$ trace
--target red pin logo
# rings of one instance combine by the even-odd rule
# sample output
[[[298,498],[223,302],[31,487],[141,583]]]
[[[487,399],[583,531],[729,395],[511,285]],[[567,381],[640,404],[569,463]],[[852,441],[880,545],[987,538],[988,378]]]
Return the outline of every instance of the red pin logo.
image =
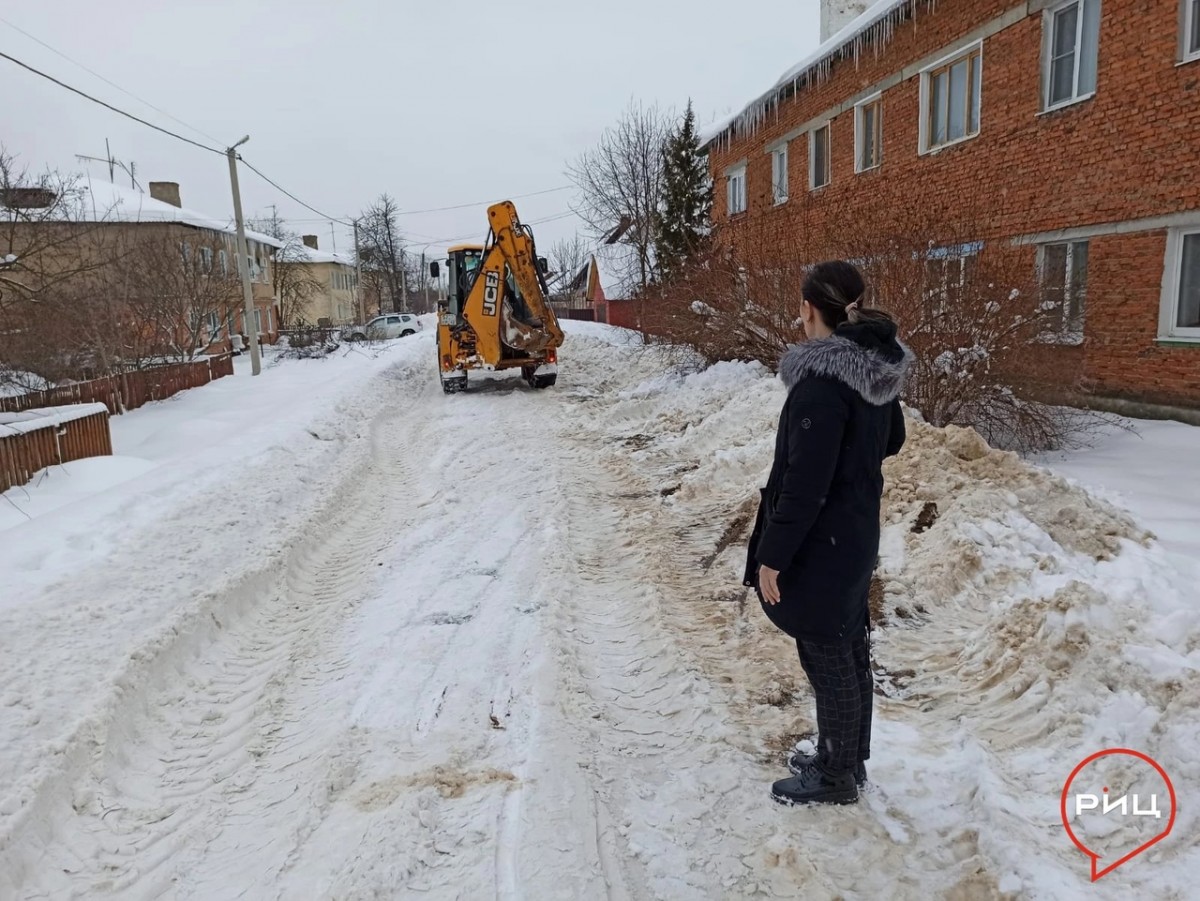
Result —
[[[1089,857],[1091,864],[1091,881],[1095,881],[1131,860],[1168,836],[1174,825],[1177,805],[1174,787],[1165,769],[1149,756],[1139,751],[1122,748],[1101,750],[1089,756],[1077,765],[1066,780],[1061,797],[1061,815],[1064,828],[1074,844]],[[1127,755],[1149,764],[1161,777],[1166,786],[1170,803],[1170,812],[1165,828],[1150,839],[1102,868],[1098,865],[1104,856],[1087,847],[1074,832],[1071,820],[1072,809],[1077,816],[1085,810],[1102,810],[1106,814],[1113,811],[1122,816],[1151,816],[1161,820],[1157,793],[1146,798],[1133,795],[1132,802],[1128,796],[1112,797],[1108,786],[1104,786],[1102,795],[1073,793],[1070,787],[1083,769],[1098,759],[1113,755]]]

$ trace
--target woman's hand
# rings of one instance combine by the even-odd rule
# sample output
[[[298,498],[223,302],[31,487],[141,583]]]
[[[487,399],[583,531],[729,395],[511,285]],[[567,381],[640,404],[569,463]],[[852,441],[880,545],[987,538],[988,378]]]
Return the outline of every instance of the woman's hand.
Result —
[[[759,587],[765,601],[772,605],[778,604],[780,600],[780,592],[777,579],[780,572],[763,565],[759,569]]]

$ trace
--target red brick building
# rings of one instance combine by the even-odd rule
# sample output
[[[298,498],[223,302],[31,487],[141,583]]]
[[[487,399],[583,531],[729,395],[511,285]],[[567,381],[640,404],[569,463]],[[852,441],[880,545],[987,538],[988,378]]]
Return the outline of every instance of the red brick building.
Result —
[[[1154,414],[1153,406],[1200,408],[1200,0],[882,0],[873,4],[843,0],[823,0],[822,46],[747,108],[709,133],[707,146],[715,190],[713,216],[722,242],[766,255],[804,245],[823,229],[822,216],[870,216],[916,196],[951,217],[957,206],[986,197],[987,215],[973,241],[957,246],[952,255],[967,257],[987,243],[1011,248],[1062,303],[1063,339],[1045,350],[1061,359],[1062,371],[1103,405]]]

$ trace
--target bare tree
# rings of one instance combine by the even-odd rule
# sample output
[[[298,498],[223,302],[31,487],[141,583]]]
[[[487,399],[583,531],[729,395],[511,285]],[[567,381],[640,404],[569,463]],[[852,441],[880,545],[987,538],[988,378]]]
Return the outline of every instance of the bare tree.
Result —
[[[299,234],[291,230],[273,207],[271,216],[254,219],[249,222],[250,227],[279,241],[283,245],[275,252],[272,270],[273,293],[279,303],[280,328],[297,328],[309,322],[309,302],[324,290],[325,286],[314,277],[307,248]]]
[[[558,240],[551,246],[548,258],[549,267],[552,273],[569,280],[579,272],[589,260],[590,256],[587,242],[579,235],[575,234],[571,238]]]
[[[161,356],[179,360],[190,360],[205,348],[239,307],[242,299],[241,283],[235,267],[221,264],[224,242],[221,236],[176,229],[143,228],[135,239],[128,261],[130,272],[127,303],[133,317],[145,339]]]
[[[84,216],[84,193],[76,176],[50,171],[35,175],[17,165],[16,159],[0,145],[0,309],[17,303],[36,302],[56,285],[72,280],[110,265],[111,260],[88,252],[86,237],[98,228],[108,211],[93,211]]]
[[[408,308],[408,265],[403,236],[397,224],[398,203],[385,192],[359,216],[359,251],[364,287],[374,299],[379,312],[395,311]]]
[[[582,197],[577,212],[597,238],[619,234],[618,242],[631,248],[633,272],[620,274],[632,277],[639,288],[644,289],[658,277],[658,267],[654,252],[664,194],[664,148],[672,129],[673,117],[654,106],[632,101],[619,122],[605,131],[598,145],[580,156],[568,169],[568,175],[580,190]]]
[[[126,319],[107,288],[123,267],[123,249],[109,241],[112,210],[94,210],[77,176],[48,171],[36,176],[19,167],[12,155],[0,148],[0,357],[6,363],[0,378],[23,388],[30,382],[29,372],[37,375],[32,381],[51,382],[110,373],[132,350],[119,332]]]

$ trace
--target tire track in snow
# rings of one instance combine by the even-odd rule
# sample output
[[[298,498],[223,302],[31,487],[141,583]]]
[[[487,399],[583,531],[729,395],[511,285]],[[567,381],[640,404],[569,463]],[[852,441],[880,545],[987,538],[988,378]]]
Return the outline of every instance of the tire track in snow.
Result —
[[[74,815],[60,817],[54,828],[52,855],[63,862],[64,880],[52,891],[75,898],[113,892],[124,897],[158,897],[175,892],[184,863],[217,837],[226,817],[253,817],[298,795],[300,787],[286,781],[287,757],[303,754],[304,734],[286,704],[289,679],[335,681],[347,662],[336,658],[307,673],[302,671],[333,622],[349,613],[391,526],[387,513],[388,499],[411,485],[407,454],[382,454],[400,431],[395,410],[374,426],[390,440],[374,442],[372,462],[365,470],[348,472],[349,496],[315,522],[309,538],[291,553],[285,566],[241,595],[212,605],[215,628],[165,665],[153,689],[124,699],[124,709],[107,742],[72,788]],[[278,773],[267,773],[267,761]]]

